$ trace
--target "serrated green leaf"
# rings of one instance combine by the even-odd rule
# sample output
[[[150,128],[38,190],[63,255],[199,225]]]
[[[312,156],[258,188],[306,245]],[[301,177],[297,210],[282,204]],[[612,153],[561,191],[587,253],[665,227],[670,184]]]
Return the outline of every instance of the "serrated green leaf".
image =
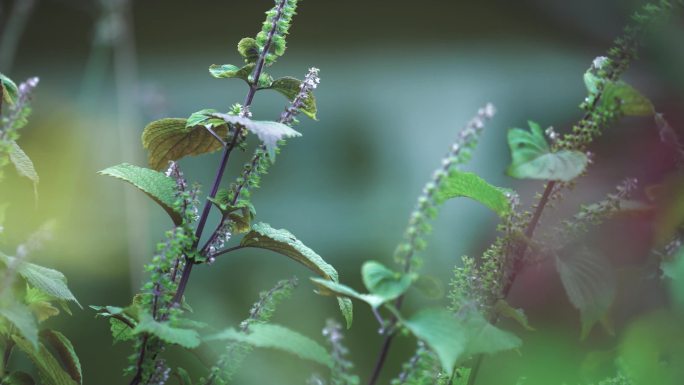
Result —
[[[31,345],[34,349],[38,347],[38,327],[35,319],[30,310],[26,305],[17,302],[9,301],[11,302],[0,304],[0,317],[4,318],[16,327],[19,332]]]
[[[82,371],[80,361],[70,340],[60,332],[48,329],[40,331],[40,336],[41,340],[54,349],[70,377],[79,384],[82,384]]]
[[[406,292],[414,280],[415,276],[395,272],[376,261],[366,261],[362,267],[362,277],[364,284],[369,292],[374,295],[381,297],[386,302],[394,299]]]
[[[317,274],[332,282],[339,282],[338,272],[321,257],[305,245],[287,230],[283,229],[274,229],[269,224],[263,223],[257,223],[252,226],[252,230],[245,235],[240,243],[240,246],[267,249],[286,256],[302,264]],[[349,326],[351,324],[350,319],[352,312],[350,303],[342,301],[338,301],[342,312]]]
[[[302,264],[317,274],[329,280],[338,282],[338,274],[332,265],[328,264],[325,260],[304,244],[288,231],[284,229],[274,229],[269,224],[260,222],[253,225],[252,230],[243,237],[240,243],[240,246],[267,249],[286,256]]]
[[[195,156],[213,152],[220,150],[224,146],[207,129],[204,125],[212,125],[216,134],[224,139],[228,134],[228,127],[218,119],[208,114],[203,114],[205,119],[202,123],[195,125],[191,124],[196,120],[200,120],[198,115],[209,110],[204,110],[190,116],[193,121],[177,118],[166,118],[152,122],[145,127],[142,136],[143,147],[148,150],[148,162],[151,168],[158,171],[165,169],[170,161],[176,161],[187,156]]]
[[[169,215],[176,225],[180,225],[182,221],[181,213],[175,209],[176,195],[177,184],[175,180],[159,172],[125,163],[108,168],[99,172],[99,174],[110,176],[126,181],[142,191],[160,205]]]
[[[352,302],[349,298],[341,297],[337,297],[338,305],[343,316],[345,320],[346,327],[347,329],[351,328],[353,321],[353,306]]]
[[[267,324],[257,324],[250,327],[250,333],[246,334],[231,328],[206,339],[210,341],[217,340],[229,340],[247,343],[255,347],[270,348],[281,350],[298,356],[301,358],[313,361],[327,366],[332,367],[333,363],[332,359],[326,349],[310,338],[292,330],[279,325]]]
[[[242,67],[238,67],[234,65],[229,64],[219,65],[214,64],[209,67],[209,71],[212,76],[216,78],[237,78],[243,80],[249,84],[249,77],[254,69],[255,65],[253,62]]]
[[[59,310],[50,303],[55,298],[40,290],[27,285],[26,293],[24,301],[36,318],[39,323],[42,322],[51,317],[60,314]]]
[[[38,370],[43,385],[78,385],[62,367],[59,363],[43,344],[40,344],[39,349],[34,349],[29,342],[17,336],[13,336],[16,346],[26,354]]]
[[[26,280],[28,284],[56,299],[75,302],[80,307],[82,307],[68,287],[66,277],[59,271],[23,261],[15,262],[17,260],[13,257],[7,256],[0,254],[0,260],[6,264],[11,265],[17,263],[16,272]]]
[[[404,325],[418,338],[424,341],[438,356],[443,369],[450,374],[456,364],[472,355],[479,354],[490,354],[505,350],[517,348],[521,342],[519,338],[510,333],[501,330],[488,323],[480,314],[474,311],[469,311],[464,315],[455,316],[444,309],[432,309],[421,310],[409,319],[403,321]]]
[[[357,299],[367,303],[373,308],[377,308],[387,301],[386,299],[380,296],[372,294],[362,294],[358,292],[350,287],[335,281],[327,280],[316,277],[310,277],[310,280],[317,286],[318,294],[323,295],[331,295],[340,296]]]
[[[1,73],[0,74],[0,82],[2,85],[2,97],[4,101],[13,106],[18,97],[18,88],[14,82],[10,79]]]
[[[449,199],[457,197],[468,197],[481,203],[494,211],[501,217],[507,216],[511,211],[509,199],[506,194],[506,190],[491,185],[474,173],[464,172],[457,170],[452,170],[440,185],[436,192],[435,199],[439,204]]]
[[[293,101],[300,92],[302,81],[293,77],[284,77],[275,80],[267,87],[262,87],[265,89],[272,89],[284,95],[288,100]],[[316,100],[313,91],[309,91],[304,101],[303,106],[298,110],[310,118],[316,120],[317,108]]]
[[[16,371],[11,373],[5,377],[0,379],[1,385],[35,385],[35,382],[31,376],[27,373],[19,371]]]
[[[255,63],[259,56],[259,46],[254,38],[247,37],[240,40],[237,46],[237,49],[240,55],[244,58],[246,63]]]
[[[188,349],[192,349],[198,347],[201,341],[199,335],[196,330],[172,327],[168,322],[161,322],[155,321],[151,315],[146,313],[142,313],[139,322],[133,331],[133,334],[148,333],[153,335],[168,343],[179,345]]]
[[[582,250],[565,257],[556,257],[556,265],[563,285],[570,301],[581,313],[582,333],[582,339],[586,338],[595,323],[604,317],[615,299],[617,283],[614,270],[609,261],[599,254]]]
[[[622,81],[607,83],[604,88],[600,103],[601,107],[609,103],[615,104],[619,110],[625,115],[630,116],[652,116],[655,112],[654,107],[650,100],[644,96],[630,85]]]
[[[531,131],[515,128],[508,130],[508,141],[512,156],[512,162],[507,171],[508,175],[521,179],[536,179],[560,181],[568,182],[583,173],[588,163],[587,157],[584,153],[577,151],[563,150],[552,152],[539,125],[530,120],[529,124]]]
[[[37,191],[37,186],[39,182],[39,177],[36,171],[33,163],[26,153],[21,148],[15,141],[10,141],[11,150],[9,154],[10,159],[19,174],[29,179],[33,182],[34,190],[34,194],[37,199],[38,194]]]
[[[494,309],[496,313],[500,315],[514,320],[524,328],[530,331],[536,330],[530,326],[527,317],[522,309],[512,307],[507,301],[503,299],[499,299],[494,305]]]
[[[233,115],[217,113],[212,116],[221,118],[226,122],[230,124],[236,124],[244,127],[256,135],[264,144],[271,160],[275,160],[275,153],[278,141],[288,138],[301,136],[301,134],[287,125],[278,122],[268,121],[255,121],[245,117]]]

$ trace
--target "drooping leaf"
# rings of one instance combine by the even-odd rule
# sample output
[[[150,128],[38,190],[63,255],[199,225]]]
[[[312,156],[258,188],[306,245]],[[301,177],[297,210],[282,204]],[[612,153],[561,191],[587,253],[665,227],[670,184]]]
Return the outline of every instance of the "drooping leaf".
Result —
[[[227,126],[209,114],[207,109],[191,115],[190,119],[172,118],[163,119],[152,122],[145,127],[142,136],[143,147],[148,150],[148,162],[151,168],[158,171],[165,169],[170,161],[176,161],[187,156],[195,156],[213,152],[220,150],[223,146],[208,130],[205,126],[210,125],[219,137],[225,138],[229,132]]]
[[[567,295],[570,301],[581,313],[582,333],[582,339],[586,338],[595,323],[604,317],[612,304],[616,294],[616,279],[614,270],[609,261],[599,254],[583,250],[564,257],[556,257],[556,266]]]
[[[70,340],[60,332],[48,329],[40,331],[40,337],[42,341],[53,348],[70,377],[79,384],[82,384],[82,371],[80,361]]]
[[[352,302],[349,298],[341,297],[337,297],[338,305],[345,320],[346,327],[347,329],[351,328],[353,321],[353,306]]]
[[[624,115],[631,116],[652,116],[655,112],[654,107],[651,101],[630,85],[622,81],[606,83],[601,100],[601,105],[605,105],[609,103],[615,103],[617,107]]]
[[[12,336],[17,347],[27,355],[37,369],[43,385],[78,385],[62,367],[55,357],[51,354],[43,344],[39,344],[39,349],[34,349],[32,345],[27,341],[17,336]]]
[[[28,284],[56,299],[67,301],[71,301],[82,307],[68,287],[66,277],[59,271],[23,261],[16,262],[15,257],[6,256],[0,253],[0,260],[9,266],[17,263],[16,269],[17,273],[25,279]]]
[[[263,223],[257,223],[252,226],[252,230],[243,237],[240,243],[240,246],[267,249],[286,256],[302,264],[317,274],[332,282],[338,282],[339,278],[337,272],[332,265],[328,264],[325,260],[304,244],[288,231],[284,229],[274,229],[269,224]],[[351,308],[351,303],[346,301],[338,301],[342,312],[349,327],[352,313]]]
[[[490,354],[505,350],[517,348],[521,343],[520,339],[512,334],[501,330],[488,323],[480,314],[474,311],[468,311],[466,315],[456,316],[444,309],[433,309],[421,310],[409,319],[403,321],[404,325],[418,338],[424,341],[437,355],[444,371],[451,374],[455,365],[462,360],[476,354]]]
[[[326,349],[310,338],[283,326],[271,324],[257,324],[250,327],[250,333],[246,334],[231,328],[212,336],[208,337],[207,340],[229,340],[247,343],[255,347],[270,348],[281,350],[298,356],[301,358],[309,360],[331,367],[333,363],[332,359]]]
[[[19,371],[16,371],[11,373],[7,376],[1,379],[3,385],[35,385],[35,382],[31,376],[27,373]]]
[[[16,327],[19,332],[33,348],[38,348],[38,328],[36,321],[28,307],[18,302],[10,301],[11,302],[3,303],[0,307],[0,317],[4,318]]]
[[[377,308],[389,300],[380,296],[372,294],[362,294],[348,286],[334,281],[322,279],[317,277],[310,277],[311,281],[317,286],[318,294],[325,295],[333,295],[356,299],[367,303],[373,308]]]
[[[304,244],[288,231],[284,229],[274,229],[268,224],[259,222],[253,225],[252,230],[243,237],[240,243],[240,246],[267,249],[286,256],[302,264],[317,274],[329,280],[338,282],[338,274],[332,265],[328,264],[325,260]]]
[[[507,301],[503,299],[499,299],[495,304],[494,308],[496,312],[500,315],[514,320],[524,328],[530,331],[536,330],[530,326],[527,317],[522,309],[512,307]]]
[[[398,273],[391,270],[380,263],[375,261],[366,261],[362,267],[362,278],[365,286],[371,294],[381,297],[386,302],[394,299],[405,293],[411,285],[415,278],[415,275],[411,275]]]
[[[585,169],[588,163],[587,157],[584,153],[577,151],[563,150],[552,152],[544,136],[542,129],[537,123],[530,121],[529,124],[531,131],[515,128],[508,130],[508,141],[512,157],[512,162],[507,171],[508,175],[521,179],[536,179],[560,181],[567,182],[579,176]]]
[[[255,63],[259,56],[259,47],[255,39],[248,37],[240,40],[237,46],[237,49],[240,55],[244,58],[246,63]]]
[[[54,298],[40,290],[29,286],[27,286],[25,298],[24,300],[27,305],[38,321],[40,323],[51,317],[60,314],[59,309],[53,306],[51,302]]]
[[[178,328],[170,326],[168,322],[159,322],[153,319],[151,315],[146,313],[142,313],[139,322],[133,331],[133,334],[148,333],[153,335],[168,343],[179,345],[188,349],[192,349],[198,347],[201,341],[199,335],[196,330]]]
[[[464,172],[456,170],[452,170],[444,181],[440,185],[435,197],[438,202],[443,202],[449,199],[457,197],[467,197],[476,200],[494,211],[501,217],[508,215],[511,209],[509,200],[506,194],[506,190],[491,185],[474,173]]]
[[[10,79],[1,73],[0,74],[0,82],[2,85],[2,98],[6,103],[10,105],[14,105],[18,97],[18,88],[14,82]]]
[[[209,71],[212,76],[216,78],[236,78],[241,79],[248,83],[249,83],[249,77],[255,66],[253,62],[242,67],[238,67],[234,65],[229,64],[219,65],[214,64],[209,67]]]
[[[272,89],[284,95],[288,100],[293,101],[300,92],[302,81],[292,77],[283,77],[273,81],[266,89]],[[299,110],[310,118],[316,120],[317,106],[315,97],[313,91],[308,91],[306,97],[303,102],[303,106]]]
[[[102,175],[106,175],[121,179],[133,185],[145,193],[162,207],[169,215],[176,225],[182,224],[182,217],[180,213],[174,209],[176,198],[176,181],[172,178],[153,170],[124,163],[119,165],[108,168],[99,172]]]
[[[33,163],[28,156],[15,141],[10,141],[11,149],[9,156],[10,159],[19,174],[29,179],[33,182],[34,188],[34,194],[37,198],[37,186],[39,182],[39,177],[36,171]]]
[[[256,135],[264,144],[271,160],[275,160],[275,151],[277,147],[277,142],[286,138],[302,136],[301,134],[290,127],[282,123],[269,121],[255,121],[248,118],[234,115],[216,113],[212,116],[223,118],[228,124],[236,124],[244,127]]]

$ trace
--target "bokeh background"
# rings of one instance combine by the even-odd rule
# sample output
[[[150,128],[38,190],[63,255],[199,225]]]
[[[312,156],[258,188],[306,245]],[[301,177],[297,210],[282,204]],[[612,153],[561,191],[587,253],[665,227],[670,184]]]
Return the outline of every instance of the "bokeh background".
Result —
[[[517,182],[503,175],[510,158],[504,135],[508,127],[524,127],[529,118],[564,133],[582,114],[577,107],[586,94],[581,76],[595,57],[603,54],[640,2],[621,0],[417,1],[309,0],[302,2],[288,42],[288,53],[269,71],[275,76],[303,76],[311,65],[321,69],[322,84],[316,92],[319,110],[317,123],[303,118],[298,130],[305,135],[289,142],[254,197],[258,220],[289,230],[339,269],[342,281],[361,290],[360,266],[367,258],[389,263],[417,196],[460,128],[487,101],[495,104],[499,112],[487,128],[468,170],[477,172],[491,183],[519,190],[525,204],[543,186],[533,182]],[[129,186],[95,174],[98,170],[123,162],[145,165],[145,155],[138,139],[146,122],[162,117],[184,117],[203,108],[223,109],[243,99],[246,89],[242,81],[210,78],[207,68],[210,64],[239,63],[236,41],[257,32],[271,0],[228,1],[133,0],[129,13],[115,13],[118,0],[1,0],[0,17],[3,29],[0,71],[19,81],[34,75],[42,79],[34,100],[34,114],[19,143],[34,161],[41,178],[37,205],[29,182],[9,175],[0,189],[1,200],[11,201],[4,240],[10,250],[45,220],[57,220],[56,239],[32,257],[33,261],[63,271],[84,309],[48,321],[48,326],[62,330],[74,343],[81,358],[86,384],[121,384],[129,345],[112,345],[107,321],[96,319],[88,304],[126,306],[144,278],[142,267],[170,223],[163,211]],[[615,336],[597,327],[586,341],[579,341],[579,315],[568,302],[550,262],[526,270],[512,292],[512,303],[525,308],[536,331],[530,333],[507,321],[500,325],[520,335],[526,343],[520,351],[501,354],[484,362],[479,384],[514,384],[522,376],[530,384],[572,384],[611,374],[613,355],[625,328],[668,304],[656,276],[629,275],[629,267],[646,259],[652,232],[643,219],[625,218],[610,222],[586,241],[600,244],[626,278],[619,310],[614,313]],[[313,294],[308,271],[285,258],[263,251],[240,251],[194,271],[187,297],[198,319],[220,328],[239,324],[260,292],[279,280],[298,275],[301,287],[279,309],[274,320],[318,339],[326,318],[339,316],[333,300]],[[644,186],[658,181],[671,171],[674,157],[660,143],[652,118],[629,118],[608,130],[594,145],[595,164],[565,201],[543,219],[546,225],[577,211],[579,204],[598,200],[626,177],[636,177]],[[679,16],[655,37],[625,78],[650,98],[677,131],[684,120],[684,29]],[[423,271],[442,282],[444,291],[461,254],[478,256],[494,237],[497,220],[488,210],[471,202],[460,200],[447,203],[434,224]],[[258,351],[249,357],[235,384],[300,384],[322,368],[277,352]],[[380,345],[374,320],[363,304],[357,304],[354,326],[346,338],[363,383],[367,380]],[[207,186],[215,171],[218,153],[180,161],[186,176]],[[279,94],[259,92],[252,110],[258,119],[275,119],[287,104]],[[411,352],[415,341],[400,337],[381,381],[388,383]],[[27,7],[21,36],[6,36],[9,17],[17,5]],[[447,301],[411,294],[406,311]],[[250,152],[233,157],[229,174],[234,176]],[[185,357],[182,364],[198,375],[203,369],[198,361]],[[6,44],[16,40],[16,50]]]

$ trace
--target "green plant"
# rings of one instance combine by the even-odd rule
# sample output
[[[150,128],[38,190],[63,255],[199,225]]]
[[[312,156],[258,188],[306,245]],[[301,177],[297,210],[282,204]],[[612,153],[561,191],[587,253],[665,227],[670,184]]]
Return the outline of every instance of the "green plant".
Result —
[[[484,356],[521,347],[522,339],[497,325],[501,318],[511,318],[528,331],[534,328],[523,310],[508,302],[508,295],[524,267],[551,259],[570,301],[580,312],[582,339],[599,323],[604,322],[617,292],[615,274],[609,262],[594,250],[571,248],[570,244],[595,226],[617,214],[675,206],[678,201],[637,203],[631,198],[638,188],[636,182],[628,178],[599,202],[583,206],[575,216],[559,223],[545,223],[543,238],[537,234],[544,211],[583,176],[594,159],[587,150],[597,136],[623,116],[652,116],[667,142],[684,154],[673,130],[645,96],[620,79],[636,55],[642,36],[681,6],[662,1],[644,6],[605,57],[597,57],[583,77],[589,94],[580,106],[585,115],[563,136],[530,120],[528,129],[513,128],[507,133],[512,159],[506,173],[513,178],[545,181],[545,188],[529,208],[522,204],[516,191],[493,186],[479,176],[461,169],[472,157],[485,124],[496,114],[493,105],[487,103],[464,127],[419,196],[402,239],[394,252],[396,270],[374,260],[365,262],[360,270],[366,293],[341,283],[337,270],[288,231],[254,221],[257,213],[250,197],[275,160],[284,140],[302,135],[294,129],[298,113],[316,119],[317,106],[313,92],[319,84],[318,70],[312,67],[301,81],[291,77],[274,78],[267,71],[286,50],[286,40],[298,0],[277,0],[255,38],[244,38],[236,45],[244,65],[211,65],[208,70],[214,78],[244,80],[248,89],[243,104],[234,104],[225,112],[204,108],[185,118],[165,118],[146,125],[141,141],[148,154],[149,169],[125,163],[99,172],[122,180],[144,192],[166,211],[174,225],[162,238],[145,270],[150,276],[128,306],[92,306],[98,316],[108,320],[114,341],[128,341],[134,347],[124,374],[131,376],[130,384],[166,384],[172,375],[182,384],[227,384],[254,347],[280,349],[329,368],[330,375],[311,375],[309,384],[357,385],[361,380],[354,372],[353,356],[342,343],[342,327],[333,320],[324,327],[327,349],[316,341],[284,326],[269,323],[278,304],[297,286],[297,279],[279,281],[273,288],[262,293],[241,325],[212,333],[205,323],[191,318],[185,295],[196,265],[211,266],[220,257],[245,248],[267,249],[295,260],[317,275],[311,280],[318,294],[335,297],[348,329],[352,324],[352,299],[368,305],[379,324],[383,342],[368,383],[374,385],[380,377],[394,340],[406,334],[418,339],[416,352],[404,365],[392,384],[475,384]],[[500,216],[499,236],[480,258],[465,257],[454,269],[447,306],[422,308],[409,316],[402,305],[410,289],[430,285],[429,278],[419,274],[431,224],[442,204],[457,197],[472,198]],[[630,341],[640,341],[647,326],[637,325],[626,335],[614,376],[600,383],[613,384],[644,384],[656,377],[639,368],[640,354]],[[656,254],[677,293],[681,294],[680,215],[664,221]],[[200,187],[188,181],[177,163],[182,157],[221,152],[214,180],[205,199],[201,198]],[[167,358],[167,349],[174,345],[189,352],[208,344],[221,345],[221,352],[210,359],[202,373],[190,373]],[[252,120],[251,108],[256,93],[272,89],[286,97],[290,105],[273,121]],[[250,133],[261,142],[230,187],[220,189],[233,150],[248,150]],[[669,363],[660,383],[676,380],[679,368]],[[654,316],[652,322],[672,330],[672,318]],[[208,216],[213,209],[222,217],[211,229]],[[665,191],[680,191],[667,184]]]
[[[66,313],[71,314],[67,303],[72,302],[80,305],[67,286],[65,276],[58,271],[28,262],[31,255],[51,237],[52,222],[48,222],[17,247],[12,256],[0,251],[0,349],[2,353],[0,360],[0,383],[10,385],[28,385],[36,383],[31,375],[21,370],[15,370],[10,367],[10,359],[14,351],[21,351],[32,361],[43,384],[82,384],[81,367],[73,346],[67,337],[58,331],[38,327],[42,322],[60,313],[59,305]],[[12,80],[0,73],[0,179],[4,178],[1,170],[10,163],[14,165],[18,174],[31,180],[37,196],[38,175],[31,160],[16,142],[19,138],[19,130],[26,125],[31,111],[30,102],[33,91],[38,83],[38,78],[31,78],[17,86]],[[0,238],[4,233],[5,211],[8,205],[4,202],[0,206]],[[56,357],[47,347],[57,352]]]

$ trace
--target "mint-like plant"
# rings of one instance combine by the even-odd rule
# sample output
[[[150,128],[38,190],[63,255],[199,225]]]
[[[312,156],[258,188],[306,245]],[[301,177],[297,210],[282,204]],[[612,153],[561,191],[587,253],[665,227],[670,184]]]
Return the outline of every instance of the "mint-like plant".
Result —
[[[76,385],[82,383],[82,373],[79,359],[71,342],[65,335],[56,330],[42,328],[40,324],[63,311],[70,314],[69,302],[80,305],[68,287],[66,278],[61,272],[29,262],[33,254],[51,238],[52,223],[48,222],[10,252],[0,251],[0,363],[0,384],[22,385],[35,383],[33,376],[25,371],[12,368],[11,358],[17,352],[23,353],[34,365],[42,382],[46,384]],[[26,126],[31,110],[31,96],[38,83],[38,78],[31,78],[17,86],[11,79],[0,73],[0,181],[6,165],[13,164],[18,174],[32,180],[36,199],[39,178],[32,161],[16,141],[20,138],[19,130]],[[5,214],[8,202],[0,202],[0,245],[4,246],[2,237],[5,229]]]
[[[248,86],[245,100],[223,111],[202,109],[185,118],[166,118],[147,124],[142,134],[142,145],[148,152],[149,168],[124,163],[99,172],[122,180],[148,195],[166,211],[174,225],[163,236],[145,270],[150,277],[127,306],[92,306],[98,316],[108,320],[114,341],[129,341],[133,348],[125,373],[132,384],[166,384],[171,378],[183,385],[228,384],[253,348],[270,348],[290,353],[328,368],[329,374],[312,374],[309,384],[357,385],[362,381],[355,371],[354,357],[343,343],[342,326],[331,319],[322,330],[328,347],[292,329],[269,322],[277,306],[297,285],[297,279],[284,280],[261,294],[242,324],[209,333],[206,324],[188,317],[189,304],[184,297],[196,265],[210,266],[222,256],[248,247],[276,252],[301,264],[317,275],[310,279],[319,295],[335,297],[348,329],[352,324],[352,300],[364,303],[377,320],[382,341],[368,384],[377,384],[397,336],[410,335],[418,341],[416,349],[391,384],[476,384],[484,356],[518,348],[524,343],[517,335],[496,325],[502,317],[510,318],[528,330],[534,330],[534,322],[508,301],[508,294],[525,266],[552,260],[571,304],[580,312],[580,337],[585,338],[596,324],[604,321],[617,293],[615,273],[609,261],[588,246],[579,250],[569,245],[595,226],[617,214],[668,206],[661,202],[634,202],[632,195],[641,187],[629,177],[602,200],[581,207],[576,215],[558,223],[540,225],[545,211],[577,183],[595,160],[588,148],[599,135],[623,116],[652,116],[662,138],[680,154],[684,153],[672,127],[644,95],[620,79],[635,57],[644,35],[682,6],[682,2],[657,1],[643,7],[606,55],[594,59],[583,80],[589,93],[580,106],[585,113],[565,135],[530,120],[527,128],[511,128],[507,134],[512,161],[506,171],[512,178],[544,181],[544,188],[530,207],[525,206],[515,191],[494,186],[479,176],[463,169],[473,155],[486,124],[496,114],[493,104],[487,104],[463,127],[421,192],[404,233],[394,253],[395,269],[375,260],[366,261],[361,268],[363,292],[341,282],[335,268],[288,231],[255,220],[256,212],[251,197],[287,139],[302,136],[295,128],[299,113],[315,119],[317,108],[314,92],[319,83],[319,70],[311,67],[302,80],[290,77],[275,78],[267,72],[286,50],[286,40],[297,6],[297,0],[276,0],[257,36],[240,39],[236,49],[244,64],[210,65],[209,74],[217,79],[240,79]],[[402,304],[412,288],[428,288],[433,282],[419,273],[432,224],[442,204],[459,197],[471,198],[492,210],[500,219],[498,238],[477,258],[465,256],[455,268],[448,295],[448,306],[426,307],[408,314]],[[663,272],[677,284],[681,274],[681,226],[684,214],[664,221],[661,241],[654,252],[663,262]],[[220,151],[215,177],[206,197],[182,172],[178,160]],[[217,344],[219,352],[201,373],[191,373],[167,360],[166,351],[172,344],[190,351],[204,344]],[[272,120],[255,120],[251,108],[257,91],[277,90],[290,104]],[[621,364],[605,384],[645,384],[644,375],[629,364],[637,361],[626,343]],[[220,189],[234,149],[247,150],[250,133],[261,142],[228,188]],[[208,223],[211,210],[221,213],[218,223]]]

